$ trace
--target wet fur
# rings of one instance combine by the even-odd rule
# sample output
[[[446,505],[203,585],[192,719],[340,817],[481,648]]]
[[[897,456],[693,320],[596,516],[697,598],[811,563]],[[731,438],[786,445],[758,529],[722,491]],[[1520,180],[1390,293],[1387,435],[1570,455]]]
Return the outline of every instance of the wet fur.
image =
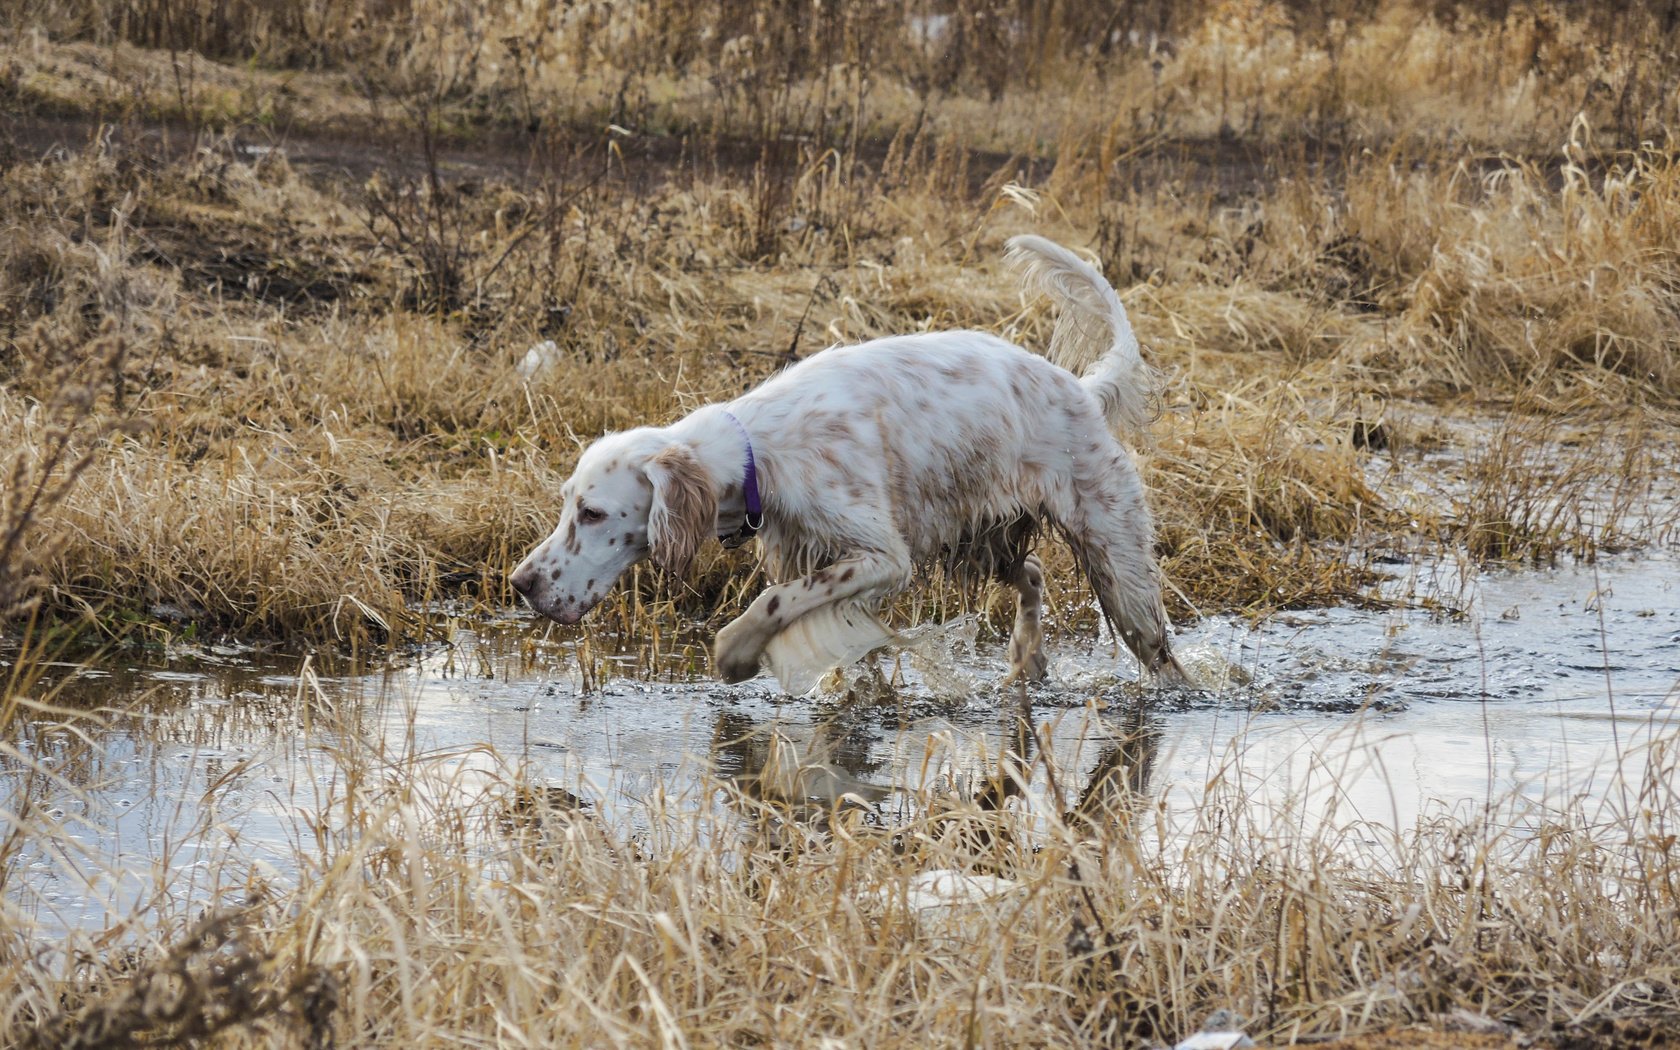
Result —
[[[1064,249],[1040,238],[1015,238],[1009,250],[1032,286],[1051,292],[1064,311],[1050,358],[1083,368],[1084,376],[988,334],[968,331],[894,337],[820,352],[728,404],[703,407],[667,428],[646,427],[604,437],[587,449],[562,493],[562,522],[513,574],[513,582],[535,608],[564,622],[576,622],[637,557],[650,555],[675,572],[687,567],[705,531],[727,536],[745,516],[740,492],[746,447],[732,413],[750,435],[766,516],[760,537],[774,583],[718,635],[715,656],[719,675],[734,682],[756,674],[773,644],[809,648],[808,662],[842,658],[870,638],[872,614],[885,598],[910,584],[915,567],[940,564],[982,573],[1014,586],[1020,597],[1011,653],[1014,674],[1043,675],[1040,620],[1042,570],[1030,548],[1042,528],[1063,535],[1092,584],[1104,617],[1148,669],[1175,671],[1153,556],[1151,519],[1136,466],[1109,428],[1142,426],[1149,395],[1147,376],[1119,298],[1095,270]],[[630,525],[623,546],[578,517],[586,506]],[[801,653],[782,651],[778,665],[799,664]],[[797,633],[789,627],[820,612]]]
[[[710,535],[717,516],[718,500],[712,489],[712,479],[688,445],[671,444],[654,455],[650,460],[646,471],[653,489],[653,498],[648,521],[649,556],[656,565],[676,576],[685,575],[701,545]]]

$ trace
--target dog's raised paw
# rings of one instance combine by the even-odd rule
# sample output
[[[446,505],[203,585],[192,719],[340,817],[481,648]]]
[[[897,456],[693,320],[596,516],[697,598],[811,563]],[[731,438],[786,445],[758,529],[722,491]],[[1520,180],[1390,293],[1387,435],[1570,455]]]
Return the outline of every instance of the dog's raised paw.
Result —
[[[725,683],[736,684],[752,679],[760,669],[761,648],[752,646],[739,620],[724,627],[717,635],[714,647],[714,664],[718,675]]]

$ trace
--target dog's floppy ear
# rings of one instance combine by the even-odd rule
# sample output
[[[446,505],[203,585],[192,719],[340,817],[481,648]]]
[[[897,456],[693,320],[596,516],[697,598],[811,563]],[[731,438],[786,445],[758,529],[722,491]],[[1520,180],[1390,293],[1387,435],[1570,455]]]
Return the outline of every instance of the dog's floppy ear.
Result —
[[[678,577],[685,573],[703,541],[716,527],[717,499],[709,476],[691,446],[674,442],[652,457],[644,468],[653,488],[653,501],[648,522],[648,535],[651,561]]]

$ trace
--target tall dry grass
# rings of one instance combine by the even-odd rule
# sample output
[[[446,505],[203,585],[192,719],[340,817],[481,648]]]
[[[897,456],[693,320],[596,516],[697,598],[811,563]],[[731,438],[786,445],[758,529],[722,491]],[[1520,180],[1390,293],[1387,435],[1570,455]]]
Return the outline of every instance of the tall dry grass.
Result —
[[[442,98],[469,98],[520,123],[607,119],[642,128],[752,134],[769,128],[799,130],[838,145],[915,117],[947,123],[970,145],[1015,150],[1007,135],[1043,135],[1068,119],[1088,141],[1103,133],[1338,138],[1425,133],[1488,148],[1548,148],[1577,111],[1624,147],[1663,137],[1675,121],[1672,50],[1680,20],[1669,0],[1572,7],[1484,2],[1391,3],[1349,0],[1328,4],[1234,0],[1170,5],[1133,0],[1047,6],[1018,0],[906,1],[865,5],[788,5],[761,1],[485,6],[473,0],[412,0],[373,7],[343,0],[278,5],[267,0],[155,0],[113,3],[8,1],[1,10],[10,26],[39,26],[57,37],[166,50],[171,60],[157,82],[160,105],[182,106],[203,75],[198,57],[307,69],[358,69],[399,89],[420,86]],[[1074,87],[1100,84],[1096,100]]]
[[[974,326],[1042,344],[1048,317],[1018,297],[994,261],[1006,236],[1029,229],[1089,247],[1123,291],[1165,385],[1154,447],[1144,449],[1178,612],[1359,600],[1376,578],[1364,556],[1436,540],[1488,557],[1545,557],[1672,536],[1670,516],[1636,499],[1673,461],[1663,442],[1676,391],[1675,175],[1665,138],[1628,151],[1614,145],[1662,126],[1665,67],[1646,60],[1670,30],[1656,7],[1571,19],[1551,12],[1355,6],[1328,21],[1292,8],[1235,3],[1204,9],[889,6],[855,9],[586,4],[559,13],[414,4],[381,13],[327,3],[276,10],[266,5],[17,8],[20,28],[4,41],[5,105],[25,121],[0,155],[0,362],[18,362],[37,341],[87,345],[105,331],[129,349],[116,385],[140,432],[102,444],[36,534],[54,545],[33,554],[51,613],[85,615],[96,633],[135,619],[177,629],[364,643],[416,636],[415,604],[455,596],[507,602],[503,572],[548,526],[548,496],[582,442],[607,429],[660,420],[741,389],[826,344],[924,328]],[[1463,407],[1516,433],[1545,435],[1525,417],[1602,419],[1614,444],[1547,496],[1521,442],[1494,441],[1457,489],[1381,485],[1444,434],[1427,419]],[[703,620],[727,614],[754,584],[740,559],[715,554],[695,582],[642,578],[602,623],[645,632],[661,614]],[[37,455],[43,438],[24,422],[51,389],[8,363],[0,409],[4,440]],[[1062,564],[1052,580],[1053,623],[1083,627],[1083,594]],[[1521,502],[1589,501],[1620,491],[1616,521],[1566,505],[1525,524]],[[515,366],[543,341],[555,350],[528,380]],[[908,617],[974,600],[942,589]],[[1609,110],[1584,82],[1618,84]],[[1531,479],[1503,496],[1489,481]]]
[[[333,726],[334,753],[316,751],[294,801],[296,885],[227,847],[196,871],[190,905],[158,886],[143,927],[71,932],[56,952],[29,949],[30,918],[11,896],[0,955],[0,1018],[17,1045],[102,1047],[197,1039],[216,1046],[649,1045],[1164,1045],[1225,1010],[1266,1046],[1417,1025],[1450,1031],[1469,1022],[1547,1045],[1648,1046],[1677,1023],[1674,754],[1660,745],[1599,803],[1576,797],[1546,807],[1514,798],[1396,828],[1356,819],[1304,796],[1254,793],[1236,757],[1219,764],[1199,808],[1178,816],[1138,789],[1150,762],[1148,731],[1120,745],[1083,784],[1043,749],[1037,727],[967,795],[935,776],[886,807],[783,798],[765,785],[804,784],[800,768],[746,769],[740,781],[660,781],[605,810],[523,777],[497,755],[437,756],[395,750],[351,724]],[[787,762],[792,749],[769,747],[758,760]],[[54,834],[51,819],[35,816],[34,835]]]
[[[425,637],[428,602],[509,603],[504,571],[551,525],[551,494],[587,439],[731,395],[833,341],[970,325],[1042,345],[1051,321],[995,264],[1009,234],[1036,231],[1090,250],[1121,289],[1164,385],[1152,444],[1142,449],[1176,613],[1379,600],[1380,555],[1539,560],[1672,539],[1677,309],[1673,11],[1662,3],[1567,10],[1500,5],[573,4],[0,3],[0,496],[0,607],[106,640],[130,628],[364,646]],[[1549,1039],[1634,1042],[1675,1025],[1673,756],[1659,750],[1621,809],[1496,810],[1383,836],[1261,808],[1226,779],[1189,823],[1169,826],[1118,778],[1033,811],[915,788],[902,821],[886,827],[852,807],[813,814],[724,784],[666,794],[608,820],[501,769],[482,799],[439,784],[435,764],[342,728],[329,791],[300,802],[295,887],[271,886],[233,851],[215,861],[216,911],[169,906],[43,955],[13,892],[20,845],[64,830],[30,805],[53,772],[12,742],[23,723],[80,724],[38,689],[39,632],[0,686],[0,760],[23,787],[0,845],[0,1032],[31,1046],[198,1039],[224,1045],[771,1043],[1114,1045],[1172,1040],[1223,1007],[1275,1042],[1487,1012]],[[758,586],[747,558],[713,552],[690,582],[637,574],[593,629],[671,639],[732,613]],[[933,868],[1007,878],[997,898],[931,914],[910,906],[912,879]],[[1080,633],[1096,626],[1071,565],[1051,559],[1050,627]],[[1005,603],[936,585],[896,610],[907,619]],[[531,376],[517,366],[543,341],[555,349]]]

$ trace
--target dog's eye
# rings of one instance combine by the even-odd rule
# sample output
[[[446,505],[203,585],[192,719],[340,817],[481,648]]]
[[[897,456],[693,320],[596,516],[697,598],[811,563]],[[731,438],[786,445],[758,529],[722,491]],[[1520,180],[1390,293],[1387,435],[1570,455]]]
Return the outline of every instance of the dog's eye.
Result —
[[[607,516],[606,511],[591,507],[581,507],[578,516],[580,523],[587,525],[596,524],[605,520]]]

